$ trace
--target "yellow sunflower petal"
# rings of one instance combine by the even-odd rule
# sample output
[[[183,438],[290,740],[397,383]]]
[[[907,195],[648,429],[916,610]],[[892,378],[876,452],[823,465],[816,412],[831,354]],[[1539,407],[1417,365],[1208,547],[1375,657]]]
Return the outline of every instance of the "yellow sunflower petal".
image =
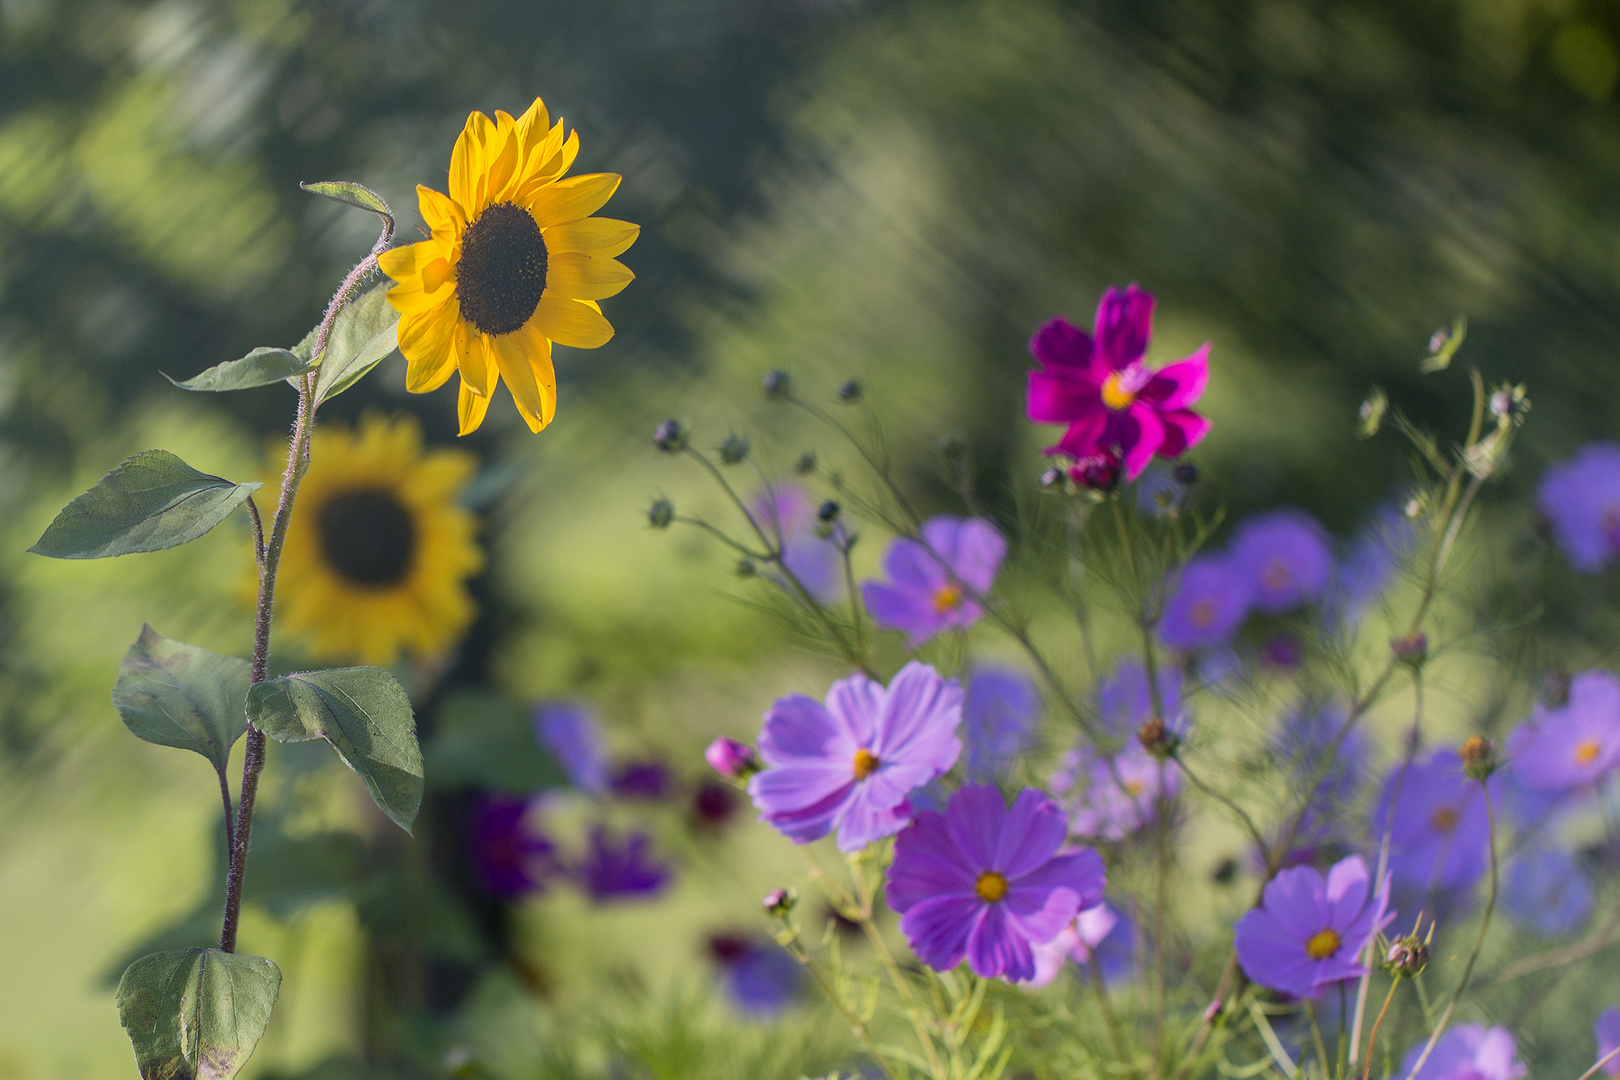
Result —
[[[552,296],[548,290],[541,298],[529,323],[545,336],[562,345],[579,348],[594,348],[602,345],[612,338],[614,330],[595,305],[587,301]]]
[[[542,350],[537,335],[526,325],[515,332],[493,337],[494,350],[502,379],[511,391],[520,413],[533,431],[538,432],[546,425],[555,408],[555,386],[543,388],[539,385],[532,357]]]
[[[459,435],[464,436],[476,430],[482,423],[490,403],[489,397],[475,393],[465,379],[460,384],[458,403]]]
[[[489,342],[485,335],[467,322],[458,320],[453,337],[453,346],[457,364],[464,382],[470,383],[475,393],[487,398],[492,396],[498,378],[490,353]]]
[[[424,311],[401,315],[398,331],[399,346],[408,363],[406,386],[411,393],[423,393],[438,389],[457,368],[450,347],[450,338],[458,323],[459,308],[455,305],[442,304]]]
[[[568,178],[542,188],[526,204],[542,228],[577,221],[589,216],[606,203],[620,183],[621,178],[618,174],[596,173]]]
[[[551,341],[535,329],[530,323],[518,333],[528,333],[531,338],[531,347],[528,352],[530,366],[540,390],[543,408],[541,415],[542,427],[549,425],[554,417],[557,398],[555,373],[552,358]]]
[[[452,302],[455,296],[453,270],[445,260],[437,259],[422,273],[411,275],[390,289],[387,296],[394,309],[402,315],[420,313],[440,304]],[[440,267],[447,276],[435,284],[439,272]]]
[[[610,297],[622,291],[634,278],[634,274],[623,264],[611,257],[599,257],[576,252],[560,252],[551,256],[548,262],[545,293],[573,299],[600,299]]]
[[[537,97],[516,123],[525,164],[531,159],[533,152],[547,137],[550,127],[550,118],[542,99]]]
[[[449,175],[449,196],[457,202],[470,218],[483,208],[477,199],[481,179],[487,170],[485,149],[492,124],[488,117],[480,112],[475,111],[470,114],[453,150]]]
[[[487,168],[480,181],[480,208],[507,200],[510,194],[509,189],[520,164],[520,141],[517,137],[515,120],[503,111],[497,111],[495,125],[486,148]]]
[[[420,274],[420,267],[435,259],[443,257],[443,250],[435,241],[427,240],[389,249],[379,256],[378,263],[383,272],[396,281],[403,281]]]
[[[423,185],[418,185],[419,208],[424,220],[436,241],[451,248],[458,243],[468,221],[461,208],[452,198]]]
[[[639,236],[640,226],[619,220],[596,217],[590,217],[578,221],[550,227],[542,230],[548,253],[575,252],[603,256],[617,256],[629,248]]]

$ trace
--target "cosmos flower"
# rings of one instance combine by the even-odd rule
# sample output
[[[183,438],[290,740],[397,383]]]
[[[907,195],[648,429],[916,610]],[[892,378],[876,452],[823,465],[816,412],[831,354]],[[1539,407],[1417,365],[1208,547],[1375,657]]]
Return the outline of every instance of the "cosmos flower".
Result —
[[[1158,626],[1159,637],[1170,647],[1187,651],[1223,643],[1227,641],[1247,616],[1250,604],[1249,589],[1244,579],[1224,557],[1205,555],[1190,560],[1175,580],[1173,593],[1168,598]]]
[[[1509,865],[1503,885],[1502,900],[1505,908],[1517,918],[1543,935],[1556,936],[1571,932],[1584,922],[1591,909],[1592,895],[1590,883],[1574,857],[1561,847],[1536,845],[1527,849]]]
[[[615,770],[609,785],[613,794],[622,798],[649,801],[662,801],[674,791],[675,781],[667,766],[658,760],[646,759],[624,762]]]
[[[1106,874],[1100,857],[1088,848],[1059,854],[1066,836],[1065,818],[1057,804],[1035,789],[1023,789],[1009,809],[994,786],[966,785],[952,795],[944,814],[925,810],[898,836],[886,891],[889,906],[901,915],[900,928],[921,960],[938,971],[952,970],[965,959],[979,977],[1026,981],[1036,974],[1032,946],[1052,941],[1080,912],[1101,903]]]
[[[533,723],[537,741],[553,755],[575,786],[592,793],[601,794],[608,787],[608,766],[599,730],[588,708],[581,703],[560,701],[542,705],[534,712]]]
[[[1333,567],[1330,541],[1324,529],[1310,516],[1297,510],[1282,509],[1251,517],[1238,528],[1229,547],[1230,566],[1246,583],[1251,604],[1262,611],[1278,614],[1321,596],[1327,588]]]
[[[1030,748],[1041,707],[1040,694],[1028,676],[1012,669],[981,667],[974,670],[967,687],[964,706],[967,778],[974,782],[991,782],[1003,774],[1017,756]]]
[[[735,788],[715,780],[705,780],[698,785],[692,794],[690,808],[693,821],[700,827],[713,829],[725,825],[736,813],[740,800]]]
[[[1035,960],[1035,976],[1019,985],[1034,989],[1050,984],[1070,960],[1085,966],[1095,954],[1104,979],[1110,981],[1126,973],[1133,959],[1135,928],[1131,920],[1105,903],[1083,911],[1052,941],[1031,946]]]
[[[448,196],[418,185],[420,209],[431,238],[382,253],[378,266],[396,283],[387,299],[400,314],[397,343],[408,364],[406,387],[413,393],[429,393],[460,371],[459,428],[464,435],[480,426],[497,384],[504,380],[530,429],[537,432],[551,422],[557,401],[551,344],[594,349],[614,336],[596,301],[619,293],[635,276],[615,258],[637,239],[638,225],[592,216],[613,194],[622,178],[614,174],[589,174],[562,179],[578,153],[577,132],[564,137],[563,121],[552,124],[544,104],[538,98],[521,117],[471,113],[450,157]]]
[[[1598,573],[1620,553],[1620,445],[1610,442],[1595,442],[1586,446],[1571,459],[1549,469],[1544,476],[1537,496],[1537,508],[1551,523],[1557,541],[1574,567],[1583,573]]]
[[[1098,686],[1099,719],[1103,730],[1116,737],[1133,735],[1142,724],[1153,717],[1152,699],[1145,668],[1141,663],[1128,659],[1120,662],[1110,675],[1101,680]],[[1167,728],[1178,734],[1184,733],[1188,721],[1181,703],[1183,677],[1178,667],[1164,666],[1158,672],[1159,701]]]
[[[1364,975],[1365,971],[1358,959],[1369,940],[1395,916],[1388,909],[1389,876],[1372,889],[1367,867],[1359,856],[1350,856],[1334,865],[1325,877],[1313,867],[1302,866],[1281,871],[1263,890],[1262,906],[1246,913],[1236,926],[1235,946],[1241,966],[1251,981],[1300,998],[1319,998],[1333,985]]]
[[[825,704],[800,694],[779,698],[767,713],[757,749],[767,767],[749,780],[748,790],[763,820],[800,844],[816,840],[836,829],[839,850],[850,853],[900,830],[913,813],[907,795],[950,769],[963,749],[956,733],[962,718],[963,694],[957,681],[942,679],[932,667],[912,660],[894,678],[887,689],[859,673],[831,685]]]
[[[504,898],[515,898],[543,888],[548,879],[561,871],[553,843],[529,824],[530,800],[501,796],[485,796],[478,801],[469,823],[471,857],[475,870],[491,891]]]
[[[804,970],[787,952],[771,943],[738,934],[724,934],[710,937],[709,952],[721,969],[723,987],[732,1006],[746,1015],[762,1019],[774,1017],[794,1003],[803,988]]]
[[[1594,1037],[1598,1045],[1598,1060],[1602,1059],[1620,1047],[1620,1007],[1611,1007],[1601,1012],[1594,1026]],[[1603,1065],[1603,1071],[1609,1076],[1620,1076],[1620,1055]]]
[[[1527,1074],[1528,1068],[1518,1061],[1515,1040],[1507,1029],[1499,1027],[1486,1028],[1477,1023],[1460,1023],[1449,1028],[1441,1037],[1421,1070],[1413,1073],[1413,1068],[1421,1056],[1427,1040],[1418,1043],[1406,1054],[1398,1074],[1408,1080],[1514,1080]]]
[[[657,894],[667,885],[672,875],[671,868],[651,855],[651,837],[639,830],[630,832],[622,843],[601,825],[590,830],[588,853],[575,869],[575,877],[592,900],[598,904],[619,899],[645,899]]]
[[[1387,777],[1373,819],[1372,835],[1377,843],[1390,827],[1390,872],[1397,886],[1424,898],[1437,890],[1467,890],[1486,872],[1489,859],[1489,824],[1483,796],[1477,783],[1465,777],[1459,757],[1453,750],[1438,750],[1411,763],[1402,780],[1400,763],[1393,767]],[[1390,803],[1399,782],[1399,800],[1391,816]]]
[[[931,519],[921,528],[922,542],[897,537],[884,557],[888,582],[869,581],[862,584],[862,594],[869,612],[880,626],[907,632],[909,644],[913,649],[945,630],[969,628],[983,612],[972,596],[988,594],[1006,550],[1006,542],[992,524],[979,518],[961,519],[942,516]]]
[[[1530,720],[1513,731],[1508,742],[1509,766],[1515,777],[1530,787],[1546,791],[1564,791],[1587,787],[1607,777],[1620,763],[1620,678],[1608,671],[1592,670],[1575,675],[1570,683],[1567,701],[1558,707],[1538,703]]]
[[[1200,441],[1209,430],[1210,422],[1190,409],[1208,384],[1207,343],[1190,357],[1154,371],[1142,362],[1150,335],[1154,297],[1133,284],[1123,292],[1110,286],[1099,302],[1092,336],[1058,316],[1035,333],[1029,348],[1043,370],[1030,372],[1026,410],[1032,422],[1069,425],[1061,441],[1048,451],[1079,460],[1117,451],[1128,479],[1139,477],[1155,454],[1172,459]]]
[[[1071,754],[1049,786],[1068,808],[1070,830],[1075,836],[1119,841],[1156,819],[1159,797],[1173,799],[1180,789],[1180,772],[1174,761],[1160,761],[1133,739],[1111,757],[1098,754],[1088,746]]]
[[[767,535],[780,540],[783,562],[787,569],[817,601],[827,604],[837,600],[843,593],[842,557],[836,542],[816,535],[817,511],[815,502],[804,488],[796,484],[781,482],[773,485],[754,499],[753,508],[757,520]]]

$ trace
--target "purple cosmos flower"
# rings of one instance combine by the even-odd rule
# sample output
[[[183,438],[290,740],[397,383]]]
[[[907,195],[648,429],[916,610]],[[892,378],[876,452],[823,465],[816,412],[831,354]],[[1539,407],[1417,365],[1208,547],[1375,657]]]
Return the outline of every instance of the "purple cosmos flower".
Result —
[[[1160,638],[1170,647],[1187,651],[1225,642],[1248,615],[1250,603],[1249,591],[1245,580],[1226,559],[1215,556],[1200,556],[1189,561],[1176,579],[1174,590],[1167,601],[1158,629]]]
[[[1511,771],[1527,786],[1545,791],[1565,791],[1589,786],[1607,777],[1620,762],[1620,679],[1609,671],[1593,670],[1580,673],[1571,680],[1567,702],[1560,706],[1537,704],[1531,719],[1512,733],[1508,746]]]
[[[1089,747],[1072,753],[1050,784],[1053,793],[1063,799],[1069,810],[1069,829],[1075,836],[1121,840],[1155,819],[1159,797],[1174,798],[1180,787],[1179,769],[1173,761],[1161,761],[1133,740],[1111,758],[1094,753]]]
[[[816,535],[816,503],[806,490],[795,483],[776,483],[754,499],[752,509],[762,529],[774,539],[780,537],[784,565],[815,599],[824,604],[835,602],[843,593],[842,556],[836,542]]]
[[[533,720],[537,740],[554,756],[575,785],[586,791],[599,794],[607,788],[608,767],[599,730],[588,708],[577,702],[554,702],[540,706],[536,711]]]
[[[1250,910],[1236,925],[1235,947],[1242,968],[1252,981],[1299,998],[1320,998],[1330,986],[1365,974],[1358,958],[1369,940],[1395,916],[1388,909],[1389,875],[1372,891],[1369,871],[1360,856],[1351,856],[1332,866],[1325,879],[1317,869],[1302,866],[1282,871],[1264,888],[1262,907]]]
[[[655,895],[663,889],[672,876],[672,869],[650,854],[651,837],[640,831],[630,831],[622,844],[599,825],[590,830],[588,855],[576,869],[576,878],[594,902],[599,903],[620,899],[644,899]]]
[[[1389,772],[1373,820],[1372,838],[1379,844],[1388,825],[1391,840],[1389,869],[1398,887],[1425,897],[1439,890],[1464,890],[1472,886],[1487,869],[1489,857],[1489,824],[1483,797],[1476,783],[1465,776],[1458,755],[1452,750],[1439,750],[1411,763],[1402,780],[1400,763]],[[1390,804],[1398,782],[1400,790],[1394,814],[1390,815]]]
[[[709,940],[709,951],[722,969],[724,987],[731,1004],[741,1013],[763,1019],[778,1015],[794,1002],[801,991],[804,977],[801,967],[788,953],[773,944],[738,935],[716,935]]]
[[[1182,361],[1152,371],[1142,363],[1151,332],[1153,296],[1132,284],[1123,293],[1110,286],[1099,302],[1092,336],[1058,316],[1035,333],[1029,348],[1044,370],[1030,373],[1026,410],[1032,422],[1069,425],[1061,441],[1048,451],[1081,460],[1110,450],[1118,452],[1130,480],[1139,477],[1155,454],[1172,459],[1204,438],[1211,422],[1191,410],[1208,382],[1208,343]]]
[[[923,542],[900,537],[892,543],[883,561],[889,582],[870,581],[862,583],[862,595],[873,618],[884,627],[905,631],[913,649],[945,630],[969,628],[981,615],[981,608],[972,596],[988,594],[1006,550],[1006,543],[994,526],[980,518],[961,519],[941,516],[926,522],[921,530]]]
[[[1555,936],[1571,932],[1584,922],[1591,909],[1592,897],[1590,883],[1574,857],[1564,849],[1554,846],[1536,846],[1527,850],[1510,865],[1506,875],[1502,895],[1504,907],[1516,917],[1543,935]]]
[[[1098,686],[1099,717],[1103,730],[1117,737],[1133,735],[1153,714],[1152,700],[1145,668],[1135,660],[1124,660],[1117,665],[1111,675],[1103,679]],[[1187,726],[1187,717],[1181,704],[1182,674],[1178,668],[1166,666],[1157,672],[1160,705],[1164,715],[1160,717],[1168,729],[1177,734],[1183,734]]]
[[[1058,854],[1066,836],[1065,817],[1056,803],[1034,789],[1022,790],[1009,810],[995,787],[968,784],[952,795],[945,814],[925,810],[897,839],[886,891],[889,907],[902,914],[900,927],[920,959],[938,971],[952,970],[965,958],[978,976],[1028,980],[1036,974],[1032,945],[1050,942],[1083,910],[1101,903],[1106,876],[1101,858],[1089,848]]]
[[[1602,1059],[1620,1047],[1620,1007],[1611,1007],[1601,1012],[1594,1026],[1594,1037],[1598,1045],[1598,1060]],[[1610,1076],[1620,1076],[1620,1055],[1603,1065],[1603,1071]]]
[[[859,673],[832,684],[825,705],[801,694],[778,699],[766,715],[758,749],[768,768],[749,779],[748,790],[763,819],[799,844],[814,841],[836,829],[838,849],[849,853],[899,831],[913,814],[906,795],[951,769],[962,750],[956,731],[961,722],[963,695],[957,681],[942,679],[932,667],[913,660],[896,675],[887,689]]]
[[[1321,596],[1327,588],[1333,564],[1329,537],[1315,519],[1298,510],[1281,509],[1253,517],[1239,527],[1231,542],[1229,556],[1233,569],[1247,584],[1251,603],[1262,611],[1278,614]]]
[[[1426,1040],[1415,1045],[1403,1060],[1400,1073],[1407,1080],[1516,1080],[1527,1073],[1527,1067],[1518,1061],[1515,1041],[1506,1028],[1496,1027],[1488,1029],[1477,1023],[1463,1023],[1452,1026],[1440,1039],[1422,1069],[1414,1073],[1413,1068],[1422,1054]]]
[[[1050,984],[1069,960],[1084,966],[1095,955],[1105,981],[1111,981],[1127,971],[1133,958],[1135,929],[1131,920],[1105,903],[1084,911],[1051,942],[1031,946],[1035,959],[1035,975],[1020,985],[1036,989]]]
[[[1620,554],[1620,446],[1610,442],[1596,442],[1586,446],[1570,460],[1548,470],[1543,478],[1537,498],[1538,509],[1551,523],[1558,542],[1575,568],[1583,573],[1597,573]]]
[[[656,760],[647,759],[625,762],[615,770],[610,786],[613,794],[623,798],[650,801],[661,801],[673,793],[674,779],[666,765]]]
[[[561,869],[553,844],[527,823],[531,801],[501,796],[485,796],[478,802],[470,821],[471,856],[479,876],[494,894],[510,899],[542,889],[548,879]]]
[[[1040,716],[1041,702],[1038,690],[1026,674],[1010,669],[984,667],[974,671],[967,687],[964,706],[967,778],[975,782],[990,782],[1003,774],[1017,756],[1032,747],[1035,723]]]

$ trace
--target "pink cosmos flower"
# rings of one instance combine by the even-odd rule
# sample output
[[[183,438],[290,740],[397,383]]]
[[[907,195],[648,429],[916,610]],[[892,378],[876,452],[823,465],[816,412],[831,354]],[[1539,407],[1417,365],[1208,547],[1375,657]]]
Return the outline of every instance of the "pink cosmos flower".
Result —
[[[1058,316],[1035,333],[1029,348],[1044,370],[1029,373],[1027,414],[1033,422],[1069,425],[1061,441],[1047,452],[1081,460],[1117,451],[1129,480],[1139,477],[1155,454],[1172,459],[1200,441],[1210,429],[1210,421],[1190,410],[1208,384],[1208,342],[1186,359],[1153,371],[1142,363],[1150,335],[1154,298],[1133,283],[1123,293],[1111,286],[1100,299],[1092,336]]]

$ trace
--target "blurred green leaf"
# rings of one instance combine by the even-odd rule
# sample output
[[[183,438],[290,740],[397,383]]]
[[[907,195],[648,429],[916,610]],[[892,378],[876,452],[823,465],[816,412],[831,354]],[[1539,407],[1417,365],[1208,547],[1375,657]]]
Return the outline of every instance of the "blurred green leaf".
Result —
[[[164,375],[176,387],[190,391],[223,392],[255,388],[286,380],[311,370],[313,366],[291,351],[285,349],[262,347],[254,350],[244,357],[210,367],[191,379],[180,381]]]
[[[142,1080],[227,1080],[241,1068],[264,1032],[279,993],[282,975],[271,960],[195,947],[143,957],[125,971],[116,993],[121,1022],[131,1040]]]
[[[434,736],[425,751],[435,789],[474,787],[523,796],[539,790],[569,786],[569,780],[556,761],[537,744],[527,711],[493,693],[463,692],[451,695],[435,713]]]
[[[165,549],[194,540],[216,526],[262,485],[257,482],[239,484],[195,470],[173,454],[160,450],[145,451],[123,462],[87,492],[68,503],[29,551],[55,558],[76,559],[98,558]]]
[[[397,348],[397,327],[399,316],[385,296],[393,282],[384,281],[345,305],[335,320],[327,346],[318,362],[315,395],[316,405],[344,392]]]
[[[123,658],[113,692],[113,702],[129,731],[147,742],[195,751],[213,763],[217,772],[225,769],[231,748],[246,730],[245,702],[251,677],[251,666],[247,661],[169,639],[143,624],[142,633]]]
[[[260,730],[281,742],[298,742],[323,737],[349,767],[361,777],[380,809],[409,833],[423,794],[423,763],[416,736],[412,707],[404,690],[391,674],[380,668],[356,667],[299,673],[254,684],[247,696],[247,715]]]
[[[371,211],[383,217],[387,221],[390,234],[393,230],[395,222],[390,208],[380,196],[358,183],[343,181],[328,181],[324,182],[301,182],[300,187],[305,191],[322,196],[337,202]]]

